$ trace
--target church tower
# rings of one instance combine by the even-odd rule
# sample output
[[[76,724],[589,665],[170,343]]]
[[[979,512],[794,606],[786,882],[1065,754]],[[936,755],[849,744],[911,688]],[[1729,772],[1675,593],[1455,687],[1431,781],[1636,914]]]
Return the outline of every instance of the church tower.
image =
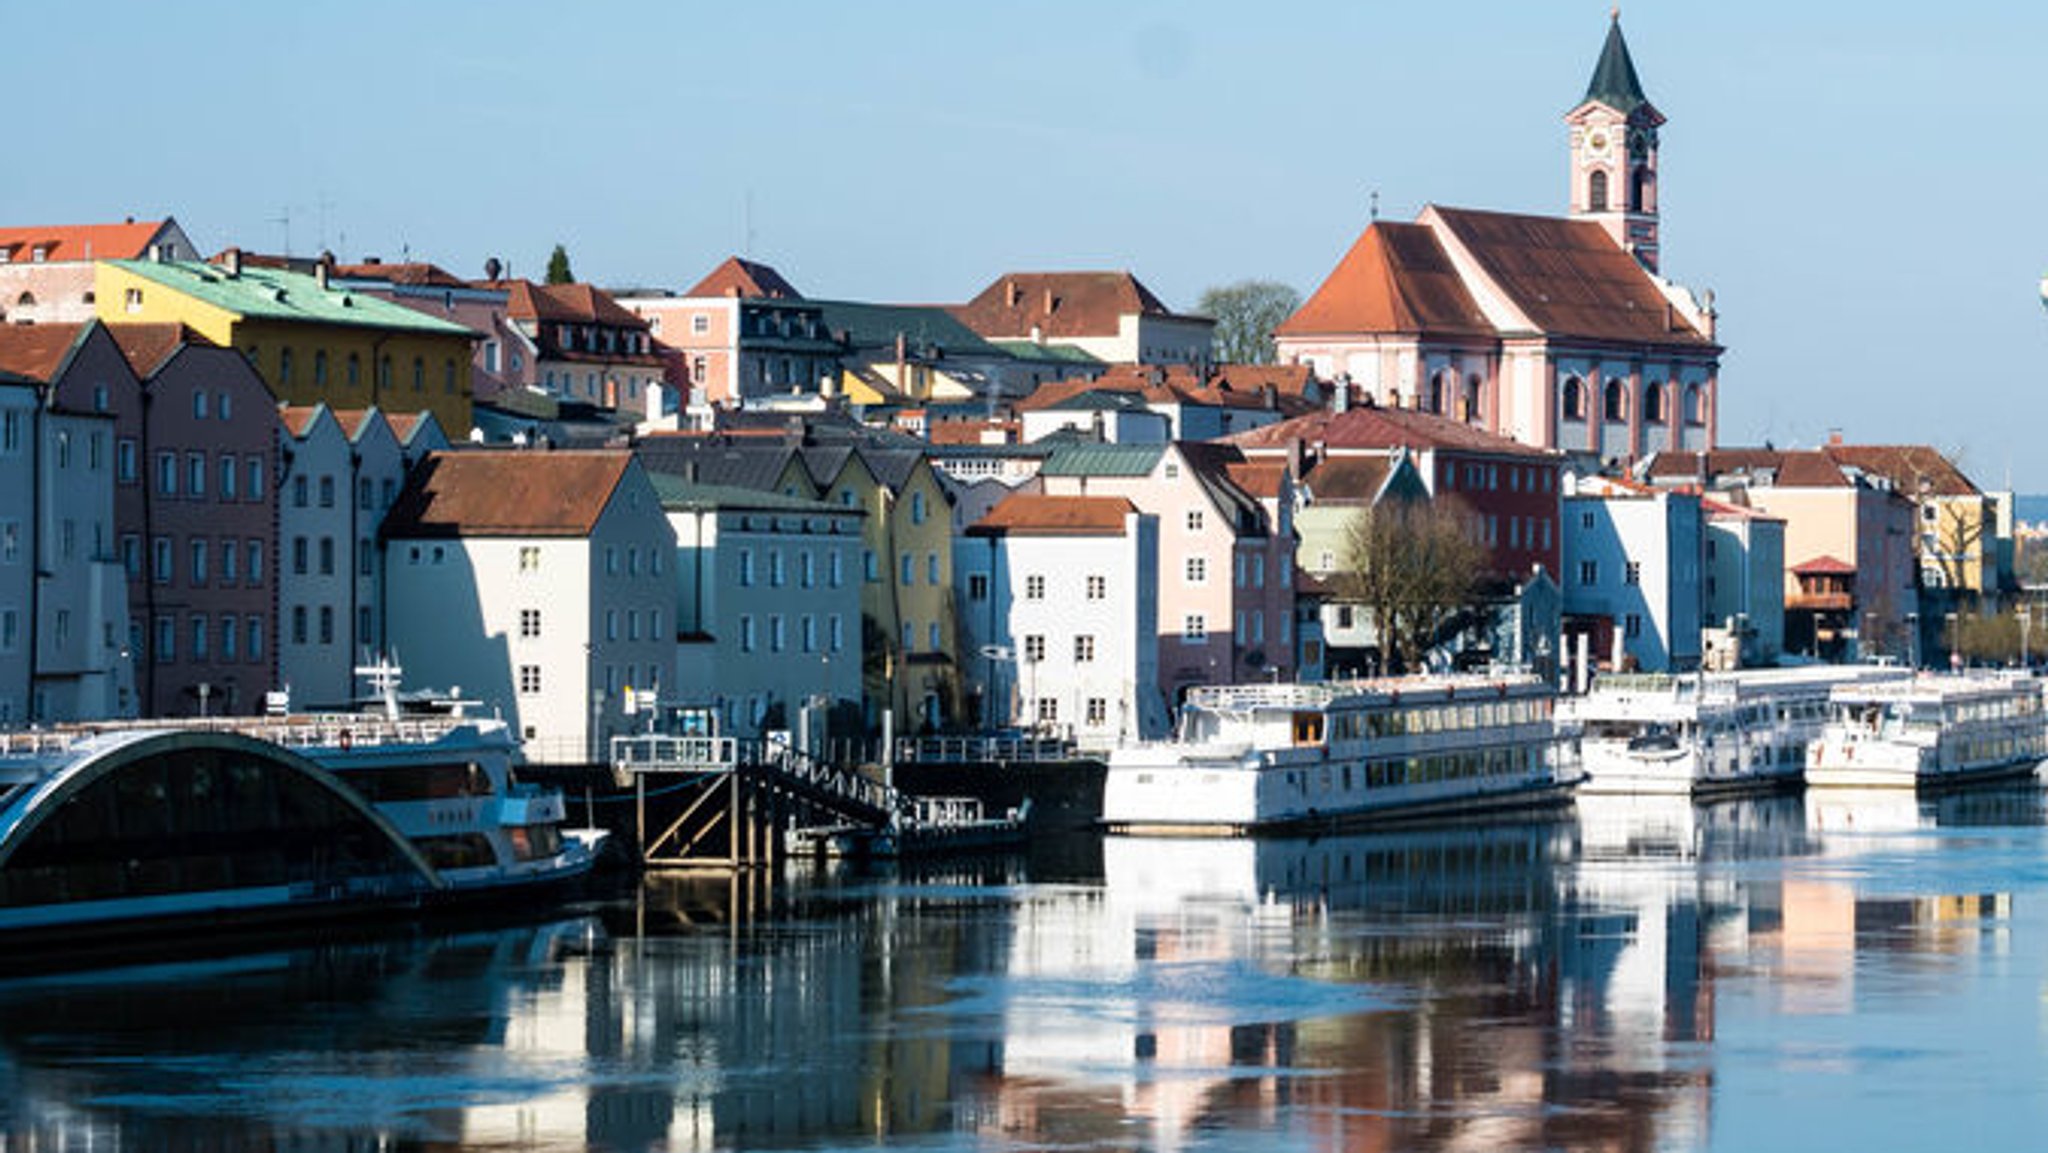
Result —
[[[1658,272],[1658,128],[1666,121],[1644,94],[1619,25],[1619,11],[1615,9],[1602,51],[1583,99],[1563,118],[1570,129],[1570,217],[1598,222],[1652,273]]]

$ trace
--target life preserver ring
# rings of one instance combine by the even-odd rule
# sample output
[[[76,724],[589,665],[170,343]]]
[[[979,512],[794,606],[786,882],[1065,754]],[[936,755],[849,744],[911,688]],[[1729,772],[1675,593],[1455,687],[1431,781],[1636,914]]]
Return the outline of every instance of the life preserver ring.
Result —
[[[348,751],[352,749],[353,743],[353,734],[352,730],[343,729],[339,735],[339,748],[343,751]]]

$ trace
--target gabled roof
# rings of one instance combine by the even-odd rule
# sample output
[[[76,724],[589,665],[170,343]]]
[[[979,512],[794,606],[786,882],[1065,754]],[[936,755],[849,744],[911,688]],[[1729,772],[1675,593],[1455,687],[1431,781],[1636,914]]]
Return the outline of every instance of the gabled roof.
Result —
[[[42,259],[47,262],[119,259],[138,259],[146,255],[148,246],[169,221],[161,219],[108,224],[0,227],[0,250],[5,250],[12,261],[29,262],[36,247],[45,249]]]
[[[324,403],[317,403],[313,405],[280,405],[278,411],[280,422],[291,437],[303,438],[310,432],[323,413],[330,412]]]
[[[1449,418],[1418,410],[1364,406],[1341,411],[1320,410],[1225,438],[1225,442],[1246,449],[1283,449],[1297,442],[1320,443],[1330,449],[1389,450],[1398,447],[1413,449],[1438,449],[1490,455],[1550,458],[1560,454],[1502,437]]]
[[[1017,493],[1007,497],[966,530],[969,535],[1035,535],[1056,536],[1079,535],[1123,535],[1126,517],[1137,510],[1129,500],[1119,497],[1058,496],[1027,493]]]
[[[1855,566],[1830,555],[1823,555],[1791,567],[1790,571],[1797,575],[1808,576],[1831,575],[1839,576],[1856,574],[1857,570]]]
[[[1084,271],[1070,272],[1009,273],[997,279],[970,301],[949,310],[983,338],[1028,339],[1035,329],[1041,340],[1118,335],[1120,316],[1136,314],[1169,317],[1176,315],[1128,271]],[[1181,317],[1198,322],[1206,318]]]
[[[177,323],[123,323],[105,326],[138,378],[147,379],[184,345],[193,344],[211,346],[210,342]]]
[[[1638,77],[1619,25],[1619,9],[1614,12],[1602,50],[1582,101],[1603,104],[1625,114],[1648,102]]]
[[[34,380],[52,383],[82,336],[87,325],[82,323],[11,325],[0,326],[0,369]]]
[[[521,279],[476,282],[478,286],[507,292],[507,315],[519,320],[585,323],[645,331],[648,326],[644,318],[620,305],[610,294],[587,283],[548,285]]]
[[[696,483],[773,492],[797,455],[797,448],[781,438],[671,433],[642,437],[633,450],[650,472],[677,476]]]
[[[1075,378],[1046,382],[1012,405],[1015,412],[1024,412],[1087,407],[1130,407],[1123,403],[1099,401],[1077,404],[1075,399],[1093,394],[1132,396],[1147,405],[1192,406],[1246,410],[1270,407],[1291,415],[1313,407],[1302,394],[1308,378],[1306,368],[1299,374],[1267,374],[1215,370],[1204,375],[1191,366],[1115,365],[1094,378]],[[1277,383],[1291,378],[1295,388],[1291,392]]]
[[[1828,444],[1821,451],[1838,464],[1852,466],[1866,473],[1887,477],[1897,491],[1909,497],[1928,495],[1946,497],[1981,496],[1981,491],[1949,458],[1929,445],[1852,445]]]
[[[243,263],[240,272],[232,275],[224,268],[196,261],[155,261],[119,260],[108,264],[226,311],[251,319],[335,324],[469,338],[476,335],[466,328],[372,296],[336,287],[322,287],[314,276]]]
[[[1722,448],[1706,453],[1706,473],[1709,479],[1746,474],[1775,487],[1804,488],[1853,488],[1856,482],[1822,450],[1780,450],[1769,448]],[[1699,477],[1699,454],[1687,450],[1661,451],[1649,460],[1646,476],[1667,483],[1694,480]]]
[[[413,473],[385,520],[383,533],[388,538],[491,537],[582,537],[590,535],[633,459],[626,451],[465,450],[431,453]]]
[[[470,287],[470,283],[430,262],[385,263],[377,261],[368,261],[363,263],[334,265],[333,272],[335,276],[351,279],[370,280],[384,280],[396,285],[423,287],[464,288]]]
[[[1432,206],[1425,211],[1425,220],[1433,217],[1538,331],[1549,336],[1711,348],[1717,347],[1677,309],[1636,257],[1617,243],[1602,225],[1593,221]]]
[[[1471,296],[1450,257],[1429,225],[1376,221],[1367,228],[1307,301],[1276,329],[1276,335],[1309,335],[1369,333],[1472,335],[1492,336],[1495,331]]]
[[[1316,503],[1369,504],[1377,497],[1393,467],[1393,458],[1389,456],[1341,456],[1322,459],[1309,470],[1303,480],[1304,485],[1313,493]]]
[[[801,293],[775,269],[768,265],[733,256],[720,264],[683,295],[687,297],[733,297],[763,299],[803,299]]]

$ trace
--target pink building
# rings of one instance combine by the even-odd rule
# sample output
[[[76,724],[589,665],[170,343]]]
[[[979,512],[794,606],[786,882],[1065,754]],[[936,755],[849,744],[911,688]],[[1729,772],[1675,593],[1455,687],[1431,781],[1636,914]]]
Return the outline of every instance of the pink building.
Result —
[[[140,259],[195,260],[200,257],[174,218],[139,222],[132,218],[117,224],[0,227],[0,321],[15,324],[48,323],[83,323],[95,317],[94,264],[97,260]]]
[[[794,392],[814,393],[831,388],[839,374],[839,346],[824,322],[822,305],[805,300],[793,285],[771,266],[732,256],[682,294],[637,293],[621,296],[619,304],[644,319],[666,365],[666,379],[678,391],[701,390],[704,401],[717,405],[732,405],[751,399]]]

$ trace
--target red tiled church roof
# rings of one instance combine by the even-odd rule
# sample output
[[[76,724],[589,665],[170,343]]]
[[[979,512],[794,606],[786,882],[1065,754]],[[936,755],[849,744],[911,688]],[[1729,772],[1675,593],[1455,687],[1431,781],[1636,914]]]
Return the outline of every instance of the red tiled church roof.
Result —
[[[1492,335],[1493,331],[1429,226],[1381,221],[1369,226],[1306,302],[1276,329],[1276,335],[1312,335],[1364,333]]]

